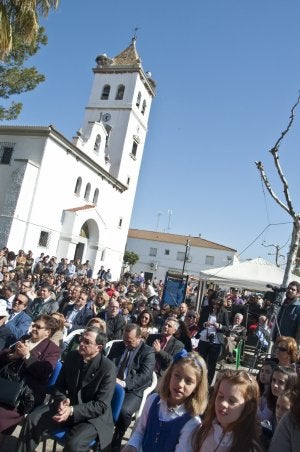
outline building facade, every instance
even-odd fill
[[[174,234],[133,229],[129,229],[126,250],[135,252],[139,255],[139,260],[131,269],[132,272],[144,272],[148,280],[154,277],[164,280],[167,271],[177,273],[184,273],[198,277],[200,271],[216,267],[226,266],[232,264],[237,252],[235,249],[206,240],[200,237],[193,237]]]
[[[89,260],[95,271],[102,265],[111,269],[113,278],[117,279],[120,273],[148,126],[148,122],[152,99],[155,95],[155,84],[149,73],[144,73],[134,38],[130,45],[113,59],[103,55],[97,56],[93,83],[82,126],[71,142],[52,126],[47,127],[25,126],[0,126],[0,247],[6,246],[15,252],[21,249],[33,251],[34,255],[42,253],[61,258]]]

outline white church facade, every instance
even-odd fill
[[[151,103],[155,93],[155,84],[149,73],[145,73],[133,39],[131,45],[114,58],[103,55],[97,56],[93,83],[82,126],[71,142],[54,127],[20,126],[0,126],[0,248],[5,246],[16,252],[20,249],[31,250],[36,257],[42,253],[61,258],[89,260],[95,272],[103,265],[111,270],[114,280],[120,274],[147,131]]]

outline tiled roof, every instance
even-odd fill
[[[134,65],[138,66],[141,64],[141,60],[137,52],[135,44],[135,39],[133,39],[130,45],[124,50],[115,57],[112,64],[117,66],[122,65]]]
[[[188,238],[190,241],[190,246],[208,248],[236,252],[236,250],[232,248],[213,242],[204,239],[199,237],[194,237],[175,234],[166,233],[135,229],[129,229],[128,234],[128,238],[134,238],[154,241],[185,245]]]

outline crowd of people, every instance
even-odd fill
[[[9,370],[19,374],[28,388],[27,399],[12,408],[0,400],[0,432],[5,435],[12,433],[16,425],[23,421],[16,452],[30,452],[35,450],[43,433],[64,425],[67,430],[64,451],[69,452],[86,451],[91,441],[97,437],[101,451],[120,452],[124,436],[142,402],[144,390],[152,386],[154,375],[158,385],[147,400],[132,436],[123,448],[123,452],[150,451],[220,452],[255,451],[297,451],[300,445],[300,387],[299,374],[300,316],[300,285],[294,281],[290,283],[275,321],[271,301],[258,294],[245,295],[236,290],[225,293],[209,289],[201,302],[201,309],[197,309],[197,286],[188,286],[185,300],[178,306],[162,305],[163,281],[145,281],[144,274],[127,274],[118,281],[112,281],[110,269],[100,268],[95,279],[89,262],[61,260],[41,254],[38,258],[21,250],[16,254],[4,248],[0,253],[0,372],[1,382]],[[250,337],[254,338],[267,354],[273,348],[256,373],[232,369],[237,345]],[[124,389],[125,395],[118,421],[113,422],[110,403],[117,383]],[[51,403],[44,403],[48,382],[59,360],[64,363],[51,394]],[[222,360],[224,370],[216,372],[217,363]]]

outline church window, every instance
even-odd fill
[[[100,146],[101,142],[101,137],[99,133],[96,137],[95,143],[94,146],[94,151],[98,153],[99,151]]]
[[[74,193],[79,196],[80,194],[82,183],[82,178],[80,177],[78,177],[76,183]]]
[[[136,158],[138,144],[134,141],[133,144],[131,152],[131,156],[135,158]]]
[[[127,183],[126,183],[128,187],[130,184],[130,179],[131,181],[130,177],[127,177]]]
[[[122,100],[124,96],[125,86],[123,85],[119,85],[119,87],[118,87],[115,99],[118,100]]]
[[[84,197],[85,200],[88,201],[89,201],[90,193],[91,189],[91,185],[89,182],[86,186]]]
[[[50,233],[47,231],[41,230],[39,239],[38,246],[42,247],[46,247],[46,249],[49,245],[50,237]]]
[[[123,220],[124,219],[120,218],[119,219],[118,227],[121,228],[122,226]]]
[[[5,143],[2,143],[0,146],[0,163],[3,164],[10,164],[12,155],[14,149],[13,146],[9,145]]]
[[[110,85],[104,85],[101,97],[101,100],[108,100],[110,92]]]
[[[141,114],[142,112],[143,116],[145,114],[146,106],[146,102],[144,99],[142,106]]]
[[[93,199],[93,204],[94,204],[96,205],[98,201],[99,193],[99,189],[97,189],[99,188],[95,189]]]
[[[141,101],[141,92],[139,92],[137,97],[136,106],[139,108]]]

